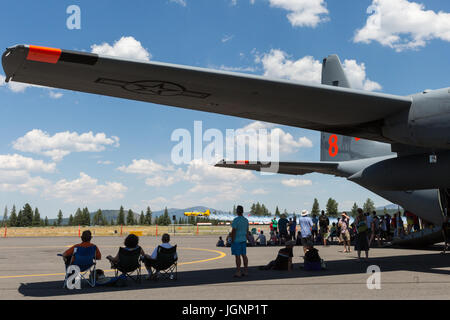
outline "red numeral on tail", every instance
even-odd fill
[[[329,154],[331,157],[335,157],[338,153],[338,144],[337,146],[338,139],[337,135],[334,134],[329,137]]]

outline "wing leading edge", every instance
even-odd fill
[[[346,176],[338,170],[339,162],[271,162],[267,163],[244,161],[227,161],[223,160],[214,165],[217,167],[250,170],[271,173],[295,175],[302,175],[315,172],[339,176]]]
[[[2,62],[6,75],[6,81],[14,81],[154,103],[257,120],[310,129],[351,135],[374,140],[389,142],[381,135],[380,121],[385,117],[411,107],[411,98],[324,85],[317,85],[244,74],[155,62],[147,62],[123,59],[81,52],[24,45],[17,45],[6,50],[2,57]]]

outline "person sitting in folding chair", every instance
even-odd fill
[[[126,276],[137,282],[141,281],[140,280],[141,272],[141,256],[144,256],[145,254],[144,250],[138,245],[139,239],[135,234],[129,234],[124,241],[125,248],[121,247],[115,257],[109,256],[105,257],[111,262],[111,268],[115,269],[117,278],[119,271]],[[136,275],[131,275],[136,271]]]
[[[162,234],[162,244],[155,248],[151,255],[144,254],[143,261],[148,272],[148,279],[152,279],[156,280],[158,274],[164,276],[165,278],[176,279],[177,273],[177,263],[178,257],[176,251],[177,245],[173,246],[169,243],[170,241],[170,234]],[[154,268],[157,274],[153,274],[153,270]],[[175,272],[175,276],[173,275]]]
[[[75,265],[79,267],[81,272],[80,274],[81,278],[86,279],[91,286],[95,286],[95,272],[96,260],[101,260],[101,255],[100,251],[97,246],[91,243],[92,236],[91,231],[87,230],[82,232],[81,238],[82,242],[73,246],[67,250],[62,254],[59,255],[63,257],[66,266],[66,270],[71,265]],[[88,271],[90,272],[90,276],[88,280],[84,277]],[[66,286],[67,272],[66,273],[66,277],[64,281],[64,287]]]

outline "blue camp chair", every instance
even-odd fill
[[[65,288],[67,279],[70,275],[67,272],[67,268],[71,265],[75,265],[79,267],[80,271],[80,278],[86,280],[91,287],[95,287],[96,275],[96,246],[91,246],[89,247],[75,247],[74,250],[72,261],[69,265],[66,265],[66,270],[63,288]],[[60,253],[58,256],[62,256]],[[89,275],[87,278],[87,273]]]

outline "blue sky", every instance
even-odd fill
[[[355,88],[402,95],[448,86],[449,59],[445,55],[450,49],[450,1],[427,0],[421,7],[417,2],[402,0],[348,0],[342,1],[320,0],[166,0],[122,2],[116,1],[44,1],[10,1],[0,13],[0,46],[4,48],[17,44],[30,44],[92,52],[94,44],[102,52],[115,54],[125,47],[130,48],[131,55],[146,54],[150,60],[264,75],[302,81],[307,80],[316,81],[321,59],[334,52],[339,55]],[[330,196],[338,201],[341,209],[349,209],[355,200],[360,205],[370,196],[377,206],[388,204],[386,200],[344,179],[316,174],[301,176],[269,176],[210,168],[198,161],[178,166],[171,163],[171,150],[177,144],[169,139],[174,129],[183,128],[193,133],[194,121],[202,121],[204,129],[215,128],[220,130],[244,128],[255,125],[255,121],[62,90],[31,87],[11,87],[3,83],[0,87],[0,180],[0,208],[22,207],[26,202],[39,207],[42,216],[55,217],[60,208],[66,217],[80,206],[88,206],[90,210],[124,207],[140,211],[148,205],[154,210],[169,207],[183,208],[195,204],[229,211],[234,204],[242,203],[247,210],[252,202],[264,202],[273,212],[276,205],[291,212],[311,208],[314,197],[318,198],[322,208]],[[276,125],[286,139],[286,152],[280,153],[280,160],[301,161],[319,161],[319,132]],[[81,10],[81,30],[69,30],[66,25],[68,5],[77,4]]]

